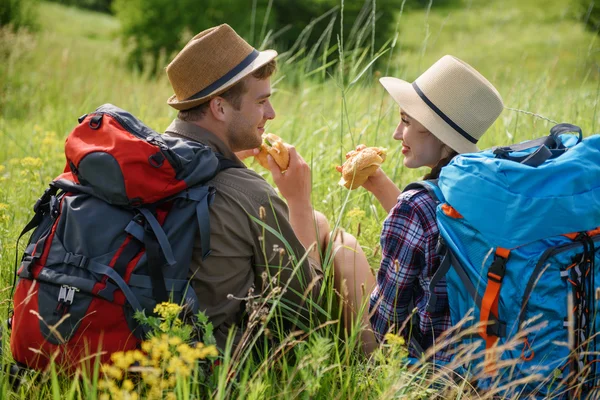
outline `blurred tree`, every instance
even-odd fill
[[[123,38],[128,44],[131,62],[139,68],[150,69],[155,72],[164,68],[167,60],[195,34],[207,28],[223,23],[228,23],[243,37],[256,47],[274,47],[291,53],[301,50],[315,54],[318,48],[325,51],[338,43],[338,36],[346,50],[362,49],[371,46],[375,52],[392,37],[396,18],[403,3],[407,7],[427,7],[432,0],[344,0],[342,13],[342,0],[201,0],[113,0],[113,10],[121,23]],[[446,5],[460,3],[461,0],[436,0],[436,4]],[[97,0],[62,0],[67,1],[101,1]],[[337,57],[335,51],[329,57]]]
[[[130,50],[130,59],[135,66],[141,69],[150,69],[157,72],[163,69],[173,53],[179,50],[197,33],[212,26],[227,23],[231,26],[241,35],[247,37],[251,30],[250,6],[247,1],[227,0],[203,0],[199,2],[195,0],[114,0],[113,9],[122,26],[123,39],[128,42]],[[258,17],[264,16],[265,12],[264,7],[257,5],[252,12]]]
[[[34,31],[38,27],[37,20],[37,15],[36,10],[37,0],[0,0],[0,27],[6,26],[10,25],[14,30],[24,27]]]
[[[47,0],[54,2],[59,3],[70,6],[73,6],[105,13],[111,13],[112,9],[112,4],[113,0]]]
[[[600,2],[596,2],[592,0],[579,0],[582,19],[588,28],[599,33],[600,29]]]

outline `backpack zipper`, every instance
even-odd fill
[[[150,135],[145,135],[138,132],[129,125],[126,121],[117,114],[111,112],[104,111],[100,112],[89,114],[91,115],[101,115],[105,114],[110,116],[116,120],[122,127],[134,136],[151,144],[159,148],[159,150],[175,170],[177,176],[183,168],[181,162],[179,159],[162,139],[159,134],[153,131]]]

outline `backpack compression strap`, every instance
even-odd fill
[[[486,373],[491,374],[495,374],[496,370],[496,355],[494,351],[489,351],[497,342],[499,338],[498,335],[490,334],[487,329],[491,321],[490,314],[498,320],[498,308],[499,294],[506,268],[506,263],[510,254],[510,250],[498,247],[495,254],[494,259],[488,270],[488,280],[484,295],[482,300],[480,312],[480,334],[486,343],[486,348],[484,366]]]

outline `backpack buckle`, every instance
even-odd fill
[[[210,206],[213,203],[217,190],[215,187],[211,186],[208,188],[207,201]]]
[[[50,186],[52,187],[47,188],[42,195],[36,202],[33,208],[33,212],[37,213],[40,211],[40,207],[47,205],[52,196],[56,191],[55,187]]]
[[[497,283],[501,283],[505,275],[506,269],[506,265],[507,259],[502,257],[496,254],[492,263],[488,270],[487,278]]]
[[[55,219],[60,215],[60,205],[59,201],[56,196],[52,196],[50,199],[49,205],[50,213],[51,217]]]
[[[63,263],[70,265],[76,266],[77,267],[84,268],[88,265],[89,259],[85,256],[77,254],[70,253],[66,253],[64,259],[63,258]],[[65,286],[67,285],[62,285]]]

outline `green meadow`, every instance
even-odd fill
[[[382,167],[401,188],[423,175],[427,171],[403,169],[400,145],[391,137],[399,118],[398,108],[377,81],[379,76],[392,76],[411,81],[443,55],[452,54],[474,66],[497,87],[507,108],[479,144],[481,148],[513,143],[545,135],[555,122],[568,122],[581,126],[585,136],[600,131],[600,119],[598,114],[600,45],[596,33],[586,30],[580,16],[585,12],[575,0],[465,0],[461,7],[431,7],[420,10],[404,10],[398,0],[396,32],[376,63],[370,64],[381,50],[334,46],[337,40],[330,38],[330,50],[340,55],[327,68],[320,53],[305,49],[283,54],[273,83],[274,93],[272,100],[277,116],[266,128],[294,145],[313,169],[313,205],[330,219],[331,223],[357,235],[375,271],[378,267],[378,243],[385,212],[364,189],[349,192],[337,185],[339,175],[334,168],[343,161],[345,153],[361,143],[389,148],[388,158]],[[14,268],[16,239],[32,214],[32,206],[51,180],[64,170],[63,140],[77,123],[77,118],[104,103],[111,103],[129,111],[157,131],[163,131],[177,114],[165,101],[172,93],[165,73],[155,76],[129,69],[117,19],[107,15],[43,2],[39,3],[39,28],[36,32],[0,30],[0,292],[2,321],[9,303]],[[337,323],[315,325],[310,334],[287,341],[286,347],[258,354],[248,348],[244,354],[225,354],[225,366],[235,365],[237,375],[231,380],[225,367],[216,370],[212,377],[198,385],[199,376],[177,382],[172,395],[179,399],[210,397],[221,398],[450,398],[493,397],[494,392],[475,393],[465,381],[450,382],[439,377],[435,387],[425,367],[411,372],[402,363],[404,345],[393,343],[377,351],[370,361],[359,357],[355,336],[346,337]],[[103,393],[92,377],[72,380],[53,372],[26,375],[18,392],[11,392],[6,375],[1,380],[1,398],[98,398]],[[339,318],[333,291],[330,266],[326,265],[326,281],[323,307],[332,322]],[[248,165],[270,181],[269,172],[249,160]],[[3,364],[10,363],[8,344],[4,343]],[[123,398],[144,393],[124,390]]]

